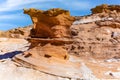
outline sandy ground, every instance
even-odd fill
[[[4,38],[0,38],[0,80],[81,80],[79,79],[74,79],[62,78],[58,76],[55,76],[43,73],[39,71],[33,69],[27,68],[24,67],[18,64],[13,61],[12,62],[12,57],[16,55],[16,54],[20,54],[22,51],[26,51],[27,50],[29,45],[30,45],[26,40],[22,39],[12,39]],[[87,58],[80,58],[73,56],[71,56],[70,59],[72,61],[79,62],[81,65],[81,71],[83,75],[82,79],[91,80],[102,80],[100,79],[109,80],[120,80],[120,59],[115,59],[101,60],[94,60],[96,59],[85,57]]]
[[[0,38],[0,80],[68,80],[70,79],[58,77],[43,73],[39,71],[33,69],[27,68],[24,67],[18,64],[13,61],[12,62],[12,57],[16,55],[16,54],[20,54],[22,51],[26,51],[27,50],[29,45],[30,45],[26,40],[22,39],[12,39],[4,38]]]

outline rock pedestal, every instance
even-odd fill
[[[74,17],[70,16],[70,15],[69,11],[60,9],[59,8],[47,10],[48,11],[39,10],[31,8],[31,9],[26,10],[25,8],[24,13],[30,15],[31,18],[33,22],[34,26],[32,29],[30,34],[31,38],[29,38],[29,42],[31,43],[31,47],[29,48],[34,48],[29,51],[30,54],[34,55],[34,57],[38,57],[39,55],[39,58],[41,54],[43,56],[56,57],[62,59],[68,59],[68,55],[66,50],[64,49],[63,48],[64,43],[66,43],[67,41],[62,38],[70,38],[71,36],[70,30],[70,26],[71,26],[74,20]],[[70,42],[68,39],[68,44]],[[49,47],[48,45],[49,43]],[[44,48],[44,52],[43,50]],[[47,54],[44,54],[45,53]]]

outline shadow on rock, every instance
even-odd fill
[[[2,55],[0,55],[0,59],[4,59],[11,58],[18,54],[22,53],[22,51],[12,51],[14,52],[9,52]]]

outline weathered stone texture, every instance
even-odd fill
[[[60,9],[59,8],[51,9],[46,11],[38,10],[32,8],[28,10],[26,10],[25,8],[24,13],[30,15],[31,18],[33,22],[34,26],[34,27],[31,31],[31,37],[40,38],[48,38],[63,37],[70,37],[70,33],[69,29],[71,25],[74,20],[74,17],[71,17],[69,11]]]
[[[104,59],[116,57],[120,57],[120,26],[120,13],[115,11],[111,11],[110,13],[101,13],[93,14],[89,16],[78,18],[77,18],[78,20],[71,26],[71,30],[72,36],[75,42],[72,44],[67,46],[67,48],[69,52],[69,53],[74,54],[81,56],[85,56],[97,58],[102,59]]]
[[[32,57],[36,58],[40,58],[40,56],[42,56],[48,58],[57,58],[65,60],[69,58],[69,56],[66,50],[62,48],[64,47],[62,46],[57,46],[49,44],[47,44],[43,46],[41,45],[42,46],[39,45],[32,49],[30,49],[27,53],[28,55],[28,53],[32,55]]]
[[[13,38],[24,38],[29,37],[31,28],[34,26],[30,25],[25,27],[20,27],[13,29],[12,29],[5,31],[0,32],[0,37]]]
[[[72,26],[71,25],[73,21],[73,17],[70,17],[70,16],[69,12],[64,10],[58,9],[51,9],[47,11],[43,11],[32,9],[28,9],[30,10],[25,10],[25,13],[30,15],[33,21],[34,25],[34,27],[32,31],[31,32],[31,36],[37,39],[38,37],[38,40],[31,39],[30,42],[32,43],[31,46],[32,48],[36,46],[41,43],[45,45],[49,43],[53,46],[64,46],[64,51],[65,49],[71,54],[75,54],[79,56],[85,56],[97,58],[101,58],[103,59],[107,58],[120,57],[120,53],[119,55],[120,49],[119,50],[120,34],[120,15],[119,11],[114,11],[112,10],[109,12],[105,13],[103,12],[83,17],[76,17],[76,21],[74,22]],[[69,39],[67,40],[69,41],[62,40],[62,38],[66,38],[69,36],[71,35],[71,43]],[[70,33],[68,34],[65,33],[68,32]],[[45,38],[49,38],[47,39],[45,41]],[[118,6],[117,5],[117,10],[118,10]],[[43,38],[44,36],[44,39],[40,39]],[[55,53],[58,55],[60,54]],[[69,44],[66,43],[70,42],[69,43]],[[63,54],[66,55],[66,53]],[[47,49],[46,46],[45,48]],[[64,35],[68,35],[66,36]],[[61,37],[61,41],[60,39]],[[41,47],[40,49],[42,49]]]
[[[101,4],[103,5],[96,6],[96,7],[91,9],[91,10],[93,14],[98,13],[102,13],[103,12],[108,13],[112,11],[120,12],[120,5],[113,5]]]

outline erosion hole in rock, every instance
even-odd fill
[[[66,56],[65,54],[64,59],[67,59],[67,55]]]
[[[44,57],[48,58],[53,57],[47,54],[45,54]]]

